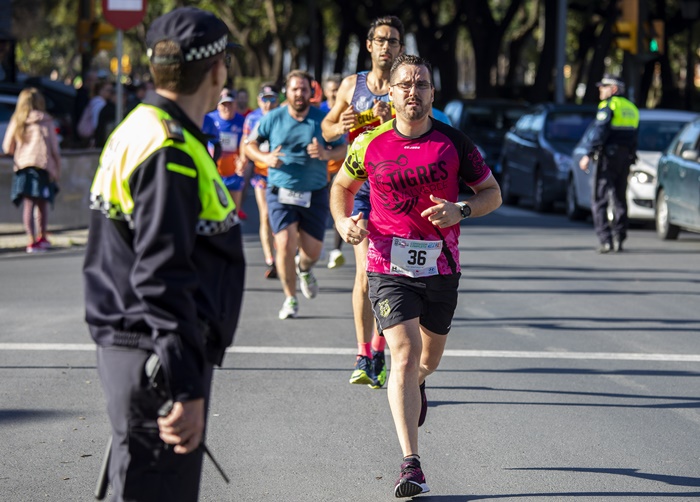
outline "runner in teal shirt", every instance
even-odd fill
[[[307,152],[307,146],[311,144],[314,137],[323,146],[337,147],[344,144],[343,138],[328,144],[323,138],[321,131],[321,123],[325,115],[322,111],[314,107],[310,107],[307,115],[302,121],[298,121],[290,115],[286,105],[270,112],[261,119],[256,140],[261,143],[267,140],[270,144],[270,150],[273,151],[282,145],[280,158],[282,166],[268,171],[268,181],[269,185],[297,191],[311,191],[320,189],[327,185],[327,160],[315,159],[311,158]]]

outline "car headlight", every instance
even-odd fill
[[[563,172],[567,172],[571,169],[572,165],[572,160],[571,156],[556,152],[554,154],[554,160],[556,165],[559,170]]]
[[[651,184],[655,182],[655,176],[643,171],[633,171],[630,177],[631,181],[640,184]]]

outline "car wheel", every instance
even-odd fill
[[[517,205],[519,198],[513,194],[512,185],[512,179],[508,169],[505,160],[502,164],[501,179],[501,192],[503,203],[509,205]]]
[[[669,209],[664,190],[662,188],[657,195],[655,221],[656,219],[656,231],[659,238],[663,240],[673,240],[677,239],[680,231],[679,227],[670,223],[670,216]]]
[[[585,219],[587,215],[586,211],[578,205],[575,182],[573,175],[569,179],[567,186],[566,201],[566,214],[570,221],[581,221]]]
[[[551,202],[546,201],[544,197],[544,180],[541,174],[539,168],[535,172],[533,196],[533,206],[536,212],[548,212],[551,208]]]

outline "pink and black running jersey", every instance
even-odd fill
[[[395,119],[359,136],[351,146],[344,164],[345,171],[356,180],[369,180],[371,212],[368,224],[369,242],[367,271],[395,275],[407,275],[413,277],[453,274],[460,271],[458,246],[460,224],[441,229],[420,215],[422,211],[435,205],[430,199],[430,194],[454,202],[458,201],[459,177],[469,186],[479,185],[491,176],[491,172],[473,142],[460,131],[435,120],[428,132],[417,138],[406,138],[395,129]]]

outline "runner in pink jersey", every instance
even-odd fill
[[[396,111],[396,118],[360,136],[351,147],[343,168],[337,175],[331,191],[331,211],[340,235],[350,244],[357,245],[367,237],[369,241],[368,261],[369,295],[378,328],[390,346],[392,361],[388,390],[389,402],[403,455],[400,476],[394,487],[395,497],[411,497],[429,491],[418,456],[418,427],[424,422],[427,409],[425,378],[437,369],[444,350],[457,302],[460,273],[458,243],[461,219],[486,215],[500,206],[501,197],[498,185],[473,143],[460,132],[431,118],[430,112],[434,96],[430,64],[418,56],[402,55],[394,63],[390,71],[391,95]],[[371,210],[367,230],[358,225],[361,215],[352,216],[353,197],[367,179],[370,184]],[[458,202],[458,178],[463,179],[475,194],[465,202]]]
[[[372,211],[368,224],[369,244],[367,271],[413,277],[460,273],[458,253],[460,226],[456,225],[441,229],[420,214],[435,205],[429,195],[450,201],[457,201],[459,177],[470,187],[479,186],[492,175],[472,141],[457,130],[435,120],[430,120],[431,124],[429,131],[417,138],[406,137],[396,130],[396,121],[388,122],[359,138],[352,147],[346,160],[345,168],[350,176],[360,180],[369,179]],[[401,267],[393,263],[391,258],[396,238],[438,242],[430,249],[442,249],[437,255],[435,267],[423,267],[417,262],[415,267]]]

